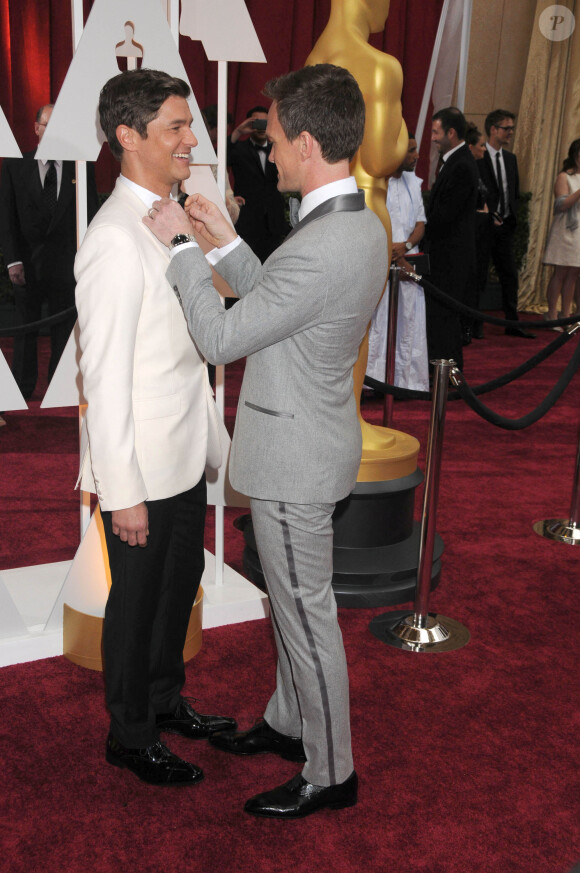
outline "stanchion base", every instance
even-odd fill
[[[535,522],[533,525],[533,529],[537,534],[546,538],[566,543],[572,545],[580,545],[580,527],[574,523],[571,524],[568,519],[548,519]]]
[[[451,651],[465,646],[470,638],[470,634],[466,627],[455,620],[441,615],[429,613],[427,619],[427,626],[423,628],[414,628],[413,623],[414,613],[407,610],[387,613],[375,618],[370,622],[369,629],[374,636],[391,646],[404,650],[423,653]]]

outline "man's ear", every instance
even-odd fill
[[[116,131],[117,140],[125,151],[135,151],[139,140],[141,139],[135,130],[126,125],[121,124],[117,126]]]
[[[303,131],[299,134],[300,154],[303,160],[310,158],[317,144],[312,135],[307,131]]]

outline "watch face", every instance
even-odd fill
[[[194,238],[187,234],[181,233],[172,238],[170,242],[170,248],[173,248],[178,245],[192,241]]]

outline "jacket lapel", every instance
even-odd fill
[[[32,152],[24,156],[24,158],[28,165],[28,188],[32,199],[37,205],[41,205],[43,190],[37,161],[34,156],[36,153]]]
[[[308,224],[317,219],[334,212],[341,212],[362,211],[365,207],[365,201],[364,192],[360,190],[355,194],[343,194],[329,199],[315,208],[291,230],[285,240],[289,239]]]
[[[76,195],[75,164],[68,161],[63,161],[62,166],[61,185],[55,209],[51,219],[50,227],[58,223],[68,207],[69,202],[72,196]]]

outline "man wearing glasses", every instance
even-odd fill
[[[480,176],[487,190],[487,205],[493,217],[490,244],[490,254],[499,279],[502,295],[502,304],[506,320],[518,321],[517,305],[518,299],[518,272],[514,255],[513,246],[517,217],[517,207],[519,195],[519,178],[516,156],[506,149],[512,139],[515,127],[515,115],[507,110],[497,109],[488,114],[485,120],[485,129],[488,139],[484,156],[477,163]],[[505,334],[512,336],[533,339],[535,335],[516,327],[506,328]]]

